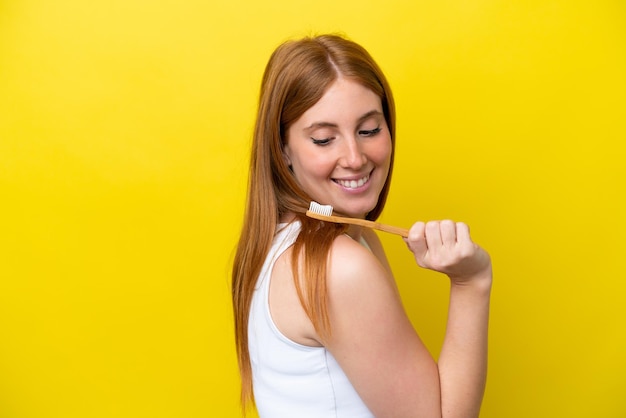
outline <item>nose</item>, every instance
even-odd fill
[[[367,163],[367,158],[362,147],[363,145],[359,143],[358,139],[353,137],[351,138],[346,138],[346,141],[344,143],[344,147],[340,163],[341,167],[357,170]]]

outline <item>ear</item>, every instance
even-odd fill
[[[289,166],[291,169],[292,163],[289,154],[290,154],[289,150],[288,145],[284,145],[282,152],[283,159],[287,166]]]

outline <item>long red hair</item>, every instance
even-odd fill
[[[358,82],[375,92],[381,99],[384,115],[392,138],[392,153],[389,174],[376,206],[366,217],[372,220],[377,219],[385,205],[390,183],[395,145],[395,109],[391,90],[381,70],[366,50],[356,43],[336,35],[324,35],[286,42],[275,50],[266,67],[262,81],[258,111],[252,144],[246,208],[242,230],[234,259],[232,278],[232,296],[235,324],[235,336],[242,386],[241,399],[244,409],[253,400],[252,373],[248,345],[248,320],[255,284],[272,242],[279,219],[285,214],[292,212],[301,223],[302,229],[294,245],[292,263],[295,283],[301,303],[319,335],[323,337],[331,334],[327,310],[326,269],[328,255],[331,244],[346,228],[341,225],[322,222],[305,217],[311,198],[301,189],[283,158],[286,131],[301,115],[321,98],[327,89],[340,75]],[[301,268],[297,266],[301,255],[304,261]],[[303,277],[299,279],[298,272],[303,272]]]

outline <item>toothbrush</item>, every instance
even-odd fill
[[[330,205],[322,205],[316,202],[311,201],[309,210],[306,212],[306,216],[316,219],[330,222],[357,225],[390,233],[399,235],[404,237],[408,237],[408,230],[403,228],[383,224],[367,220],[355,218],[344,217],[332,215],[333,211],[333,207]]]

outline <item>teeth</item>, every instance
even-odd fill
[[[369,179],[369,175],[366,176],[358,180],[336,180],[338,184],[342,185],[344,187],[354,189],[363,186]]]

